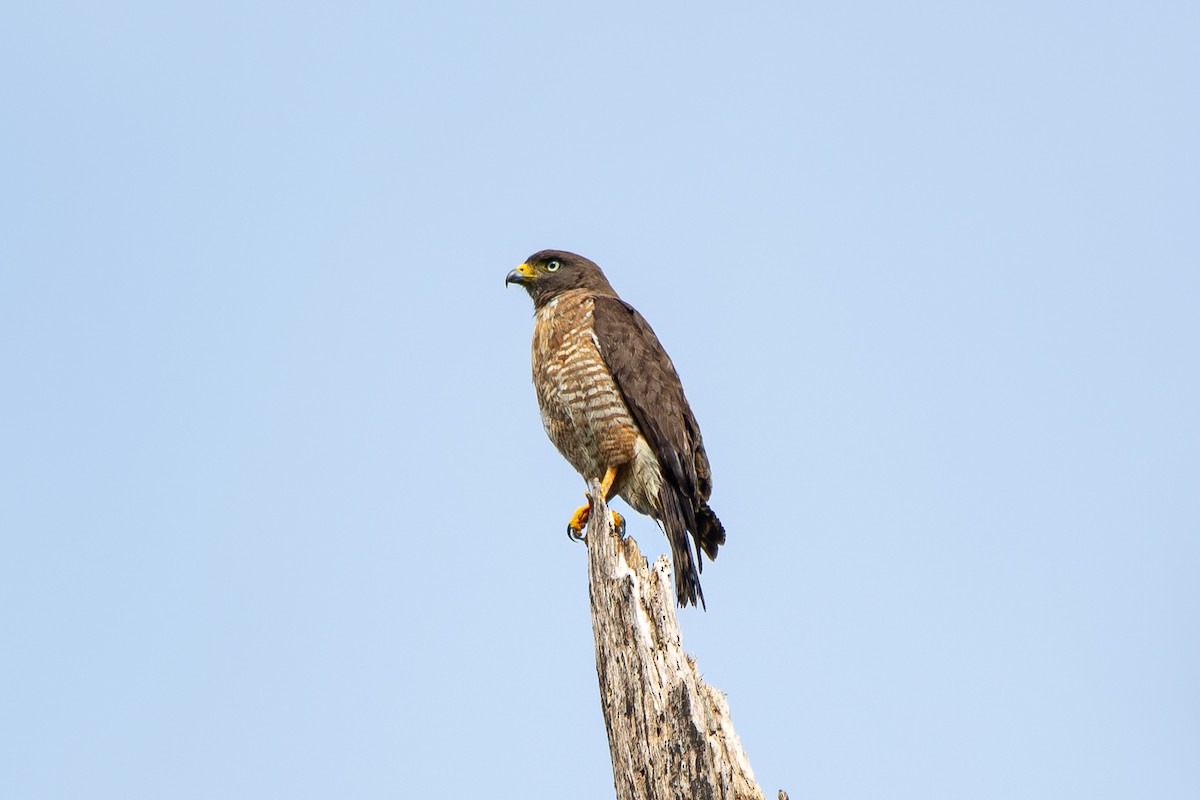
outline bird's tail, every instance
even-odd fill
[[[696,521],[695,536],[698,547],[713,561],[717,556],[718,548],[725,543],[726,537],[723,525],[705,501],[699,501],[696,510]],[[703,560],[699,559],[701,572],[703,567]]]
[[[662,522],[671,549],[677,602],[681,608],[688,605],[706,607],[699,578],[700,547],[713,559],[716,555],[717,547],[725,541],[724,531],[719,521],[708,506],[702,502],[695,508],[683,505],[689,501],[684,500],[674,491],[665,488],[662,494],[663,517]],[[692,543],[687,536],[690,528],[698,546],[694,558]]]

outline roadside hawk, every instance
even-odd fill
[[[524,286],[534,302],[535,324],[532,348],[532,375],[544,427],[552,443],[585,480],[599,479],[606,501],[616,493],[637,511],[655,519],[666,534],[672,552],[677,600],[680,606],[705,604],[699,581],[700,550],[713,560],[725,539],[724,528],[707,503],[712,491],[711,471],[700,432],[673,364],[648,323],[633,307],[621,300],[598,266],[587,258],[564,251],[546,250],[536,253],[507,275],[506,282]],[[591,497],[587,505],[577,510],[568,525],[568,535],[579,541],[591,508]],[[612,512],[618,528],[624,527],[620,515]],[[688,533],[697,545],[695,559]]]

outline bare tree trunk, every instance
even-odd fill
[[[589,487],[594,503],[587,530],[590,594],[601,701],[609,741],[618,800],[765,800],[733,728],[725,696],[702,681],[698,668],[682,647],[668,562],[664,556],[651,569],[632,538],[617,538],[597,481]]]

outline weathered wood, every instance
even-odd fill
[[[660,558],[651,569],[632,538],[619,538],[615,533],[597,481],[590,488],[594,503],[587,530],[590,595],[601,702],[608,736],[618,800],[765,800],[734,731],[725,696],[702,681],[696,662],[683,651],[667,558]]]

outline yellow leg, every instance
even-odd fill
[[[607,469],[601,483],[602,492],[606,502],[610,495],[611,487],[615,480],[618,468],[610,466]]]
[[[577,509],[569,521],[567,529],[568,537],[576,541],[583,541],[585,537],[583,532],[590,517],[592,502],[590,495],[588,495],[588,504]],[[602,494],[607,503],[617,473],[617,468],[609,466],[601,482]],[[625,522],[622,516],[615,511],[610,510],[614,529],[622,536],[625,528]]]
[[[611,496],[611,489],[617,474],[617,468],[610,466],[607,470],[601,484],[602,492],[606,502]],[[614,510],[610,510],[614,529],[618,534],[618,536],[623,536],[625,528],[625,522],[622,516]]]

